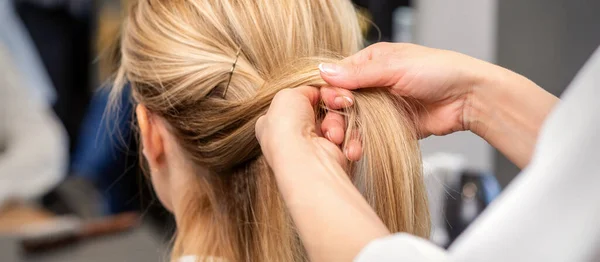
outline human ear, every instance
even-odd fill
[[[154,117],[150,111],[142,104],[137,104],[136,111],[137,120],[140,132],[140,136],[144,155],[152,172],[161,168],[162,162],[164,159],[164,145],[162,135],[157,125],[160,124]]]

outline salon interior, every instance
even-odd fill
[[[10,70],[27,76],[15,86],[21,91],[8,90],[8,86],[0,86],[0,262],[167,261],[175,227],[174,219],[158,201],[140,163],[140,154],[129,90],[115,99],[125,101],[114,116],[106,117],[110,102],[111,77],[118,65],[118,52],[111,48],[118,39],[127,0],[0,0],[0,48],[0,71]],[[358,12],[372,22],[361,25],[368,44],[379,42],[405,42],[456,51],[503,66],[529,78],[558,97],[600,42],[600,0],[467,0],[457,1],[435,0],[353,0]],[[430,241],[445,249],[493,201],[521,170],[480,138],[469,132],[458,132],[444,137],[431,136],[420,141],[432,226]],[[23,112],[36,107],[38,112]]]

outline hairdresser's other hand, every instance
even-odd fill
[[[417,98],[422,104],[423,108],[418,112],[420,117],[419,128],[422,137],[432,135],[444,135],[455,132],[469,129],[470,118],[467,110],[470,96],[477,79],[474,71],[485,65],[484,62],[459,53],[410,44],[388,43],[379,43],[370,46],[336,64],[320,64],[322,78],[331,85],[347,89],[353,89],[373,87],[389,87],[393,93],[403,96]],[[335,108],[335,92],[327,92],[323,98],[329,106]]]
[[[255,126],[256,136],[261,146],[264,155],[273,169],[285,164],[280,162],[286,159],[295,159],[293,158],[287,158],[286,154],[292,154],[297,156],[303,153],[311,154],[314,153],[318,154],[322,152],[324,157],[330,158],[341,165],[345,163],[345,159],[340,149],[334,144],[321,136],[320,128],[316,129],[315,107],[320,99],[320,93],[318,88],[307,86],[302,86],[296,88],[283,90],[277,93],[273,99],[267,112],[264,116],[260,117]]]
[[[263,153],[274,174],[279,191],[293,220],[303,244],[307,251],[310,261],[350,261],[372,240],[389,235],[390,232],[352,182],[343,167],[346,162],[341,150],[335,144],[319,135],[320,128],[316,128],[315,107],[320,99],[319,88],[306,86],[279,91],[272,101],[267,113],[257,121],[255,132]],[[346,233],[356,229],[360,229],[348,234]]]

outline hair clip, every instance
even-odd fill
[[[226,94],[232,78],[233,73],[237,63],[241,50],[241,46],[240,46],[237,51],[235,60],[234,61],[231,69],[229,74],[229,78],[228,80],[224,91],[222,97],[225,98]]]

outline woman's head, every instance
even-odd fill
[[[152,181],[162,202],[175,213],[179,230],[173,255],[187,254],[224,257],[234,260],[266,260],[285,261],[306,259],[304,251],[277,190],[273,176],[262,155],[254,134],[255,121],[265,112],[277,91],[302,85],[323,86],[317,68],[319,62],[332,61],[358,52],[362,42],[356,14],[350,2],[346,0],[137,0],[133,5],[125,24],[121,45],[122,59],[116,86],[126,80],[131,83],[134,98],[138,105],[137,115],[146,159],[149,165]],[[393,96],[383,90],[355,92],[355,105],[348,113],[348,134],[356,134],[362,139],[364,156],[348,169],[350,177],[390,230],[408,232],[423,236],[428,234],[429,223],[421,173],[420,153],[408,103]],[[239,54],[234,71],[230,75],[238,50]]]

